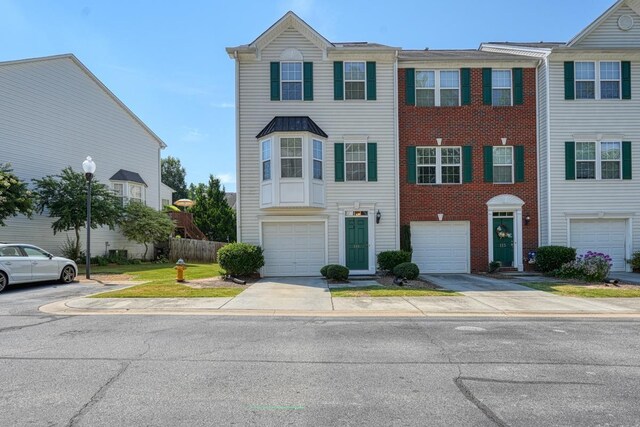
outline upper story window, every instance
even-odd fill
[[[621,62],[603,62],[575,62],[575,99],[621,99]]]
[[[367,181],[367,147],[366,143],[345,143],[345,161],[346,181]]]
[[[120,198],[122,206],[126,205],[125,204],[124,184],[122,183],[113,183],[113,191],[116,196]]]
[[[135,201],[141,203],[145,202],[144,201],[144,187],[141,185],[130,183],[129,184],[129,195],[130,201]]]
[[[621,179],[622,159],[621,142],[617,141],[609,142],[575,142],[575,162],[576,179]]]
[[[344,89],[345,99],[361,100],[365,100],[366,74],[366,69],[365,62],[344,62],[344,83],[345,87]]]
[[[303,178],[302,167],[302,138],[280,138],[280,145],[281,173],[281,178]]]
[[[511,70],[498,70],[494,69],[492,72],[492,106],[512,106],[512,81]]]
[[[513,183],[514,164],[513,159],[513,147],[505,146],[493,147],[493,183]]]
[[[281,100],[302,100],[303,92],[303,62],[281,62]]]
[[[438,71],[432,70],[425,70],[421,71],[416,71],[415,75],[416,83],[416,106],[460,106],[460,73],[456,70],[442,70]]]
[[[313,178],[319,180],[323,180],[323,145],[322,141],[317,140],[313,139]]]
[[[461,183],[461,147],[416,147],[417,181],[418,184],[457,184]]]
[[[271,180],[271,140],[266,140],[261,142],[261,153],[262,175],[262,180],[265,181]]]

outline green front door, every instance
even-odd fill
[[[513,218],[503,217],[493,217],[493,261],[500,261],[502,267],[512,267],[514,258],[514,222]]]
[[[346,238],[345,246],[346,248],[346,266],[351,270],[368,270],[368,250],[369,246],[368,241],[368,219],[365,217],[358,217],[354,218],[345,218]]]

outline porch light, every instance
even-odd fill
[[[528,225],[531,219],[530,215],[527,215],[525,218],[525,225]]]
[[[379,224],[381,219],[381,213],[379,209],[376,214],[376,224]]]

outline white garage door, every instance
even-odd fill
[[[612,271],[625,271],[626,267],[625,261],[626,221],[622,219],[590,219],[588,220],[571,220],[570,225],[570,246],[576,248],[578,255],[582,255],[588,251],[601,252],[609,255],[613,261]]]
[[[411,243],[413,250],[413,262],[419,266],[421,272],[428,273],[470,273],[470,226],[469,222],[411,222]]]
[[[325,224],[321,222],[305,222],[277,223],[263,223],[263,244],[265,263],[263,271],[264,276],[319,276],[321,267],[326,264],[325,253]]]

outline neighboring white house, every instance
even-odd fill
[[[70,166],[77,171],[82,171],[82,161],[90,155],[97,165],[95,178],[121,196],[124,200],[135,199],[160,210],[162,198],[171,200],[171,189],[160,184],[160,152],[166,145],[110,91],[72,54],[0,63],[0,163],[10,163],[16,175],[31,185],[32,179],[60,173],[63,168]],[[52,219],[46,216],[34,215],[32,220],[22,216],[7,219],[5,227],[0,227],[0,241],[32,243],[58,255],[68,233],[60,233],[54,236],[51,227]],[[117,229],[113,231],[104,228],[92,231],[91,254],[104,255],[107,250],[126,249],[131,257],[141,257],[145,247],[127,241]],[[83,251],[86,242],[83,235]]]
[[[480,48],[486,51],[505,52],[541,58],[538,70],[539,205],[540,245],[567,245],[577,248],[579,255],[591,249],[612,255],[614,271],[630,270],[625,260],[630,258],[633,251],[640,250],[640,196],[640,141],[640,0],[620,0],[568,43],[485,43]]]
[[[293,13],[289,12],[250,44],[227,48],[228,55],[236,61],[237,168],[237,215],[238,241],[262,245],[266,264],[262,272],[265,276],[296,275],[319,275],[320,267],[329,263],[346,264],[354,275],[375,273],[377,252],[398,248],[398,193],[396,48],[370,43],[331,43]]]

